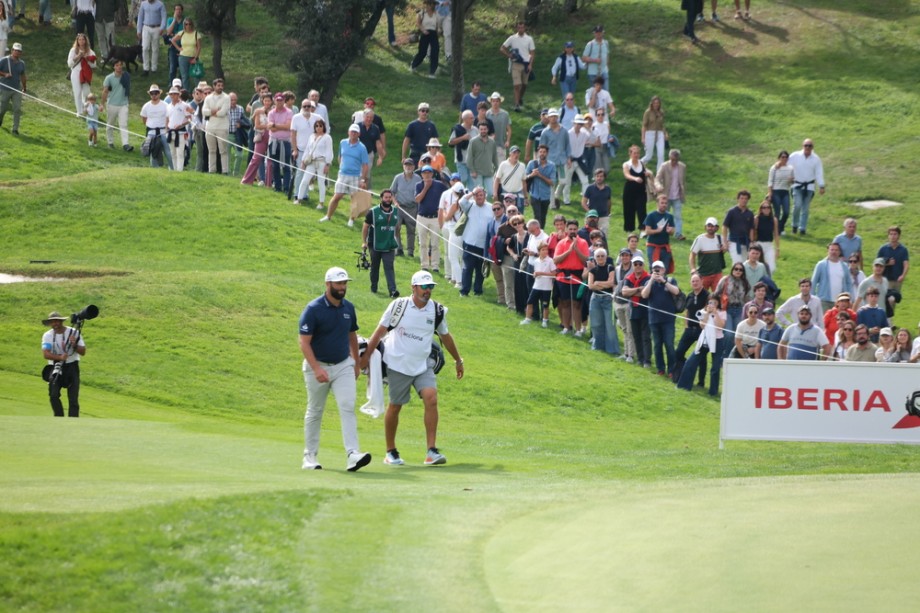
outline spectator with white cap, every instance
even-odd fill
[[[374,350],[380,342],[385,342],[384,360],[387,364],[390,400],[384,420],[387,453],[383,463],[393,466],[403,465],[404,461],[397,450],[395,441],[401,408],[411,399],[411,388],[415,388],[424,405],[424,421],[426,433],[427,450],[424,465],[444,465],[447,460],[437,447],[438,399],[436,374],[429,360],[434,334],[438,335],[442,344],[454,359],[457,379],[464,377],[464,362],[448,329],[446,319],[447,309],[430,298],[436,284],[430,272],[418,271],[411,277],[412,296],[394,300],[384,312],[376,329],[368,342],[367,349],[361,359],[361,366],[366,367]]]
[[[330,202],[327,214],[318,221],[323,222],[328,221],[333,215],[340,201],[344,195],[350,195],[366,188],[366,179],[369,167],[369,157],[366,149],[359,139],[360,127],[353,123],[348,130],[348,138],[341,141],[339,154],[340,166],[335,186],[334,195]],[[353,228],[354,220],[350,217],[347,226]]]
[[[299,345],[304,358],[302,367],[307,393],[307,408],[304,420],[305,447],[302,468],[306,470],[322,469],[318,459],[321,422],[328,394],[331,390],[335,396],[340,418],[344,445],[347,457],[346,469],[352,473],[371,462],[371,455],[360,451],[355,410],[356,392],[356,380],[360,373],[357,332],[358,324],[354,305],[345,299],[349,278],[347,272],[339,267],[332,267],[325,273],[325,293],[307,305],[301,315],[299,325]]]
[[[0,60],[0,125],[2,125],[3,117],[8,109],[12,108],[13,118],[11,134],[18,135],[21,116],[22,94],[26,92],[26,64],[21,59],[23,48],[21,43],[17,42],[12,45],[11,53]]]

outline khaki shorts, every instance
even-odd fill
[[[398,405],[404,405],[408,403],[411,397],[411,388],[415,386],[416,392],[420,393],[422,389],[431,388],[437,389],[437,383],[436,376],[431,368],[427,368],[425,371],[418,375],[412,376],[401,373],[392,369],[388,369],[388,379],[390,403]]]
[[[528,77],[525,73],[525,69],[524,65],[516,62],[512,62],[511,67],[512,84],[515,86],[522,85],[527,85],[528,81]]]

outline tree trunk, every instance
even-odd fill
[[[451,3],[452,33],[452,59],[451,70],[452,100],[454,104],[458,105],[466,91],[463,66],[464,62],[464,46],[466,17],[476,0],[457,0]]]
[[[215,32],[212,35],[212,65],[214,77],[224,79],[224,72],[222,66],[222,37],[221,33]]]
[[[577,0],[565,0],[564,9],[566,13],[572,13],[576,12],[577,8]]]
[[[524,18],[525,22],[528,27],[536,25],[539,20],[539,13],[542,0],[527,0]]]
[[[115,25],[121,27],[128,25],[128,13],[127,0],[119,0],[116,2],[115,21]]]

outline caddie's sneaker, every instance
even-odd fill
[[[322,465],[318,463],[316,454],[309,453],[305,453],[304,456],[302,467],[303,470],[318,470],[322,469]]]
[[[393,449],[387,452],[383,462],[388,465],[403,465],[404,463],[399,454],[398,450]]]
[[[370,463],[371,459],[371,454],[358,451],[348,454],[347,471],[354,472]]]
[[[447,462],[446,457],[440,453],[437,448],[433,447],[428,450],[424,463],[424,464],[429,466],[436,465],[442,465]]]

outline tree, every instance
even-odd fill
[[[301,87],[315,89],[320,92],[320,101],[330,107],[340,80],[350,65],[359,57],[363,56],[387,3],[401,10],[406,4],[406,0],[274,0],[269,6],[282,25],[283,36],[290,42],[288,64],[297,74]]]
[[[195,0],[196,25],[197,29],[210,35],[212,40],[212,69],[215,77],[224,78],[224,74],[222,66],[222,48],[223,38],[231,36],[236,26],[235,12],[237,0]]]
[[[452,34],[452,63],[451,67],[452,79],[452,99],[455,104],[459,104],[466,91],[463,66],[464,52],[465,26],[466,18],[476,0],[454,0],[451,4]]]

